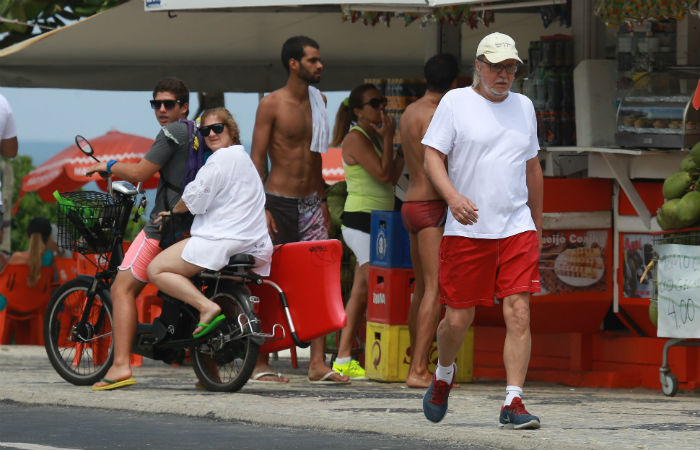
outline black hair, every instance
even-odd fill
[[[153,90],[153,98],[155,99],[157,93],[162,92],[168,92],[174,94],[177,100],[178,100],[182,103],[189,103],[189,98],[190,94],[189,90],[183,81],[174,77],[167,77],[162,79],[158,82]]]
[[[431,57],[426,63],[424,67],[424,73],[428,90],[434,91],[442,93],[446,92],[450,87],[459,74],[459,67],[457,59],[452,54],[443,53]]]
[[[289,60],[294,59],[300,62],[304,54],[304,47],[312,47],[320,50],[320,48],[317,42],[309,37],[300,35],[289,38],[282,46],[281,57],[282,63],[285,69],[289,72]]]
[[[45,244],[51,234],[52,230],[49,220],[43,217],[36,217],[31,220],[28,225],[26,232],[28,237],[35,233],[40,234],[42,239]]]

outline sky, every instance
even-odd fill
[[[152,92],[130,92],[29,88],[0,88],[0,94],[5,96],[13,109],[18,128],[19,153],[32,156],[35,166],[74,143],[75,134],[81,134],[89,140],[102,135],[111,130],[115,129],[121,132],[154,138],[160,129],[148,102],[152,97]],[[239,126],[242,143],[249,147],[251,140],[259,94],[251,93],[225,93],[225,101],[227,108],[231,111]],[[337,109],[343,99],[347,96],[349,92],[325,92],[328,100],[328,110],[332,128]],[[195,111],[198,105],[196,93],[191,93],[190,111]]]

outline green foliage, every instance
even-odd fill
[[[35,217],[46,217],[51,223],[56,224],[57,218],[57,210],[56,203],[47,203],[40,199],[36,192],[29,192],[24,195],[20,203],[17,213],[12,218],[11,247],[11,252],[27,250],[29,242],[26,232],[29,222]],[[6,207],[12,207],[17,200],[19,193],[22,178],[34,168],[31,157],[24,155],[18,155],[17,157],[9,160],[13,168],[15,182],[13,191],[12,204]],[[135,222],[130,219],[125,232],[125,240],[132,241],[138,233],[145,225],[144,215]]]
[[[56,215],[57,209],[55,203],[47,203],[40,199],[36,192],[31,192],[26,194],[22,199],[17,214],[13,215],[12,221],[11,244],[11,252],[18,251],[27,250],[29,246],[29,241],[26,232],[29,222],[36,217],[44,217],[54,224],[56,223]]]
[[[56,2],[41,0],[0,0],[0,16],[9,20],[15,20],[20,23],[12,23],[4,22],[0,23],[0,33],[6,33],[0,40],[0,48],[6,47],[34,36],[63,26],[79,19],[93,15],[125,2],[127,0],[86,0],[60,1]],[[36,25],[45,28],[37,28]]]
[[[45,217],[52,223],[56,223],[56,208],[54,203],[47,203],[40,199],[36,192],[31,192],[24,195],[20,203],[18,211],[12,218],[11,247],[11,252],[18,251],[27,250],[29,242],[26,232],[29,222],[36,217]],[[24,155],[19,155],[15,158],[10,160],[13,168],[15,182],[13,191],[12,204],[7,207],[12,207],[17,200],[21,183],[21,179],[30,171],[34,168],[31,157]]]
[[[140,231],[146,224],[146,220],[145,222],[142,215],[137,222],[130,220],[125,231],[124,240],[132,242],[136,236]]]

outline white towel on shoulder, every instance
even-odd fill
[[[326,107],[322,94],[316,87],[309,86],[308,90],[312,114],[312,139],[310,147],[311,151],[322,153],[327,153],[329,144],[330,128]]]

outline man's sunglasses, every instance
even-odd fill
[[[225,124],[221,123],[217,123],[207,126],[203,126],[199,128],[200,133],[205,137],[210,135],[211,130],[212,131],[216,134],[220,134],[224,131]]]
[[[497,74],[504,70],[505,70],[507,74],[512,75],[516,73],[518,68],[518,64],[516,63],[505,65],[500,63],[496,64],[491,63],[480,58],[476,58],[481,62],[487,65],[492,73]]]
[[[176,104],[183,104],[183,100],[150,100],[151,109],[158,110],[163,106],[168,110],[172,109],[174,108]]]
[[[385,97],[381,97],[379,98],[373,98],[368,101],[368,102],[361,104],[361,106],[368,105],[370,105],[372,108],[377,109],[381,106],[386,106],[388,102],[387,98]]]

